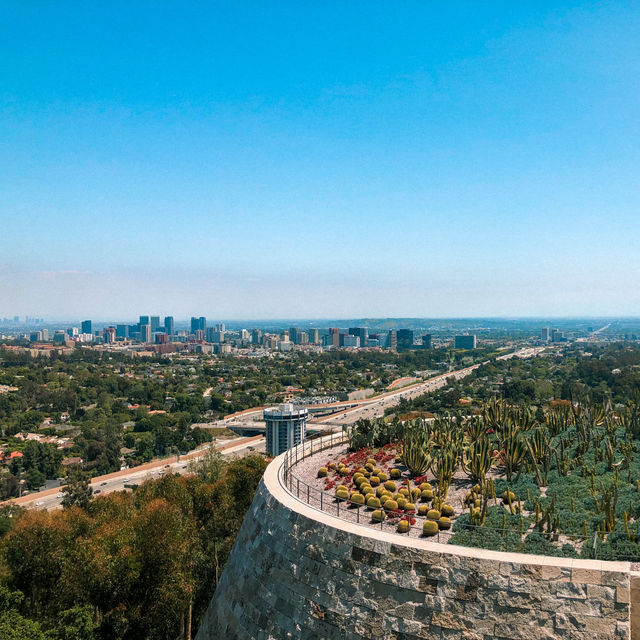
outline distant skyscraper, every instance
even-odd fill
[[[319,339],[319,332],[317,328],[312,328],[314,329],[309,329],[308,334],[308,338],[310,343],[317,344],[319,344],[320,340]]]
[[[197,331],[206,332],[206,317],[191,317],[191,333],[195,335]]]
[[[147,315],[142,315],[140,316],[139,317],[139,324],[142,325],[150,325],[150,317]]]
[[[127,339],[129,336],[129,325],[123,324],[118,324],[116,327],[116,338],[123,339]]]
[[[353,327],[348,329],[348,333],[353,336],[359,337],[359,346],[363,347],[367,347],[368,333],[368,329],[361,327]]]
[[[90,320],[84,320],[81,324],[81,332],[84,334],[92,334],[92,321]]]
[[[394,330],[389,330],[388,333],[388,337],[386,347],[393,351],[397,350],[397,340],[396,331]]]
[[[341,334],[341,346],[346,347],[360,347],[360,339],[358,336],[349,334]]]
[[[454,349],[475,349],[477,345],[477,340],[475,335],[459,335],[454,337]]]
[[[168,334],[163,332],[158,332],[156,333],[155,334],[155,343],[158,344],[167,344],[169,340],[168,339]]]
[[[339,328],[331,327],[330,329],[329,327],[329,332],[331,339],[331,345],[334,347],[339,347],[340,345],[340,332]]]
[[[432,335],[430,334],[424,334],[422,337],[422,342],[423,348],[427,349],[431,349],[432,347]]]
[[[116,328],[111,326],[109,327],[105,327],[103,331],[103,337],[105,343],[110,344],[114,343],[116,338]]]
[[[160,328],[160,317],[158,316],[151,316],[150,319],[151,330],[153,334],[154,333],[157,332]]]
[[[563,332],[555,328],[551,330],[551,341],[555,343],[559,342],[563,342],[567,340],[566,339]]]
[[[550,337],[550,331],[549,327],[543,327],[541,330],[540,335],[540,339],[544,341],[549,341]]]
[[[407,329],[401,329],[397,331],[397,346],[401,348],[410,348],[413,346],[414,336],[414,331]]]
[[[166,316],[164,319],[164,324],[165,332],[170,336],[174,335],[174,317],[172,316]]]
[[[254,329],[251,334],[251,338],[252,344],[257,345],[261,343],[262,337],[262,331],[258,329]]]
[[[141,342],[146,343],[151,343],[151,324],[140,324],[140,338]]]

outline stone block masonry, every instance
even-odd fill
[[[197,635],[197,640],[278,640],[288,638],[335,640],[368,640],[372,638],[395,640],[439,639],[456,640],[557,640],[640,640],[640,574],[631,571],[629,563],[570,559],[499,552],[441,544],[368,528],[330,516],[296,500],[285,488],[279,476],[282,455],[269,465],[244,522],[220,582]]]

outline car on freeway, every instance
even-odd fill
[[[107,484],[106,480],[105,482],[102,482],[101,485],[102,486],[108,485]]]
[[[42,501],[37,501],[35,504],[36,507],[39,507],[44,505],[44,502]]]

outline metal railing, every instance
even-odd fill
[[[337,498],[334,493],[319,489],[294,474],[294,467],[308,457],[348,442],[348,432],[342,432],[304,442],[288,450],[279,471],[280,482],[292,496],[313,508],[346,521],[371,528],[414,538],[422,538],[443,544],[456,543],[453,537],[465,533],[491,536],[490,545],[471,545],[460,539],[461,545],[494,550],[549,555],[549,551],[556,551],[558,555],[565,555],[569,544],[576,556],[598,558],[598,546],[603,542],[599,533],[589,536],[567,533],[545,533],[532,529],[530,523],[522,530],[511,527],[497,528],[458,522],[453,529],[440,529],[432,535],[423,535],[424,516],[400,511],[386,512],[384,521],[373,521],[371,517],[374,509],[348,499]],[[536,532],[552,546],[542,550],[534,547],[526,549],[526,536]],[[618,532],[606,534],[606,540],[627,540],[626,534]],[[408,521],[408,531],[401,533],[397,531],[397,525],[402,520]],[[639,557],[618,557],[614,559],[635,562],[640,561]],[[411,518],[416,522],[411,524]]]

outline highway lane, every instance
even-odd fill
[[[139,484],[148,479],[161,477],[162,474],[187,473],[190,460],[195,460],[203,456],[210,450],[210,445],[181,456],[177,461],[177,456],[156,460],[131,469],[126,469],[94,478],[90,482],[95,495],[102,495],[123,490],[125,484]],[[51,509],[60,508],[62,499],[62,488],[60,487],[31,494],[1,503],[6,504],[12,503],[28,508]],[[242,455],[252,450],[264,451],[265,440],[263,436],[256,436],[249,438],[238,438],[218,444],[214,449],[224,455]]]

